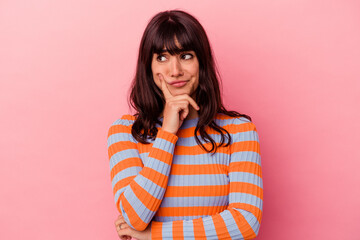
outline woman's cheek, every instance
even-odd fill
[[[153,76],[154,80],[156,85],[161,89],[161,86],[160,81],[157,76]]]

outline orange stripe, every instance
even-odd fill
[[[142,153],[150,152],[153,147],[153,143],[145,144],[139,142],[138,145],[139,143],[139,151],[140,155]]]
[[[243,132],[255,130],[256,132],[256,128],[255,125],[251,122],[245,122],[247,123],[239,124],[227,124],[221,127],[225,129],[230,133]],[[112,125],[110,128],[109,132],[109,136],[112,134],[117,133],[124,132],[121,128],[125,129],[125,132],[132,133],[131,132],[132,123],[128,126],[122,125]],[[183,129],[179,129],[178,133],[176,134],[180,137],[186,137],[193,136],[194,131],[195,127],[190,127],[192,128]],[[221,114],[217,114],[215,118],[215,119],[222,120],[232,120],[234,117],[229,116]],[[127,114],[121,117],[121,119],[126,120],[136,120],[136,116],[135,116]],[[218,132],[214,130],[207,126],[205,129],[209,134],[219,134]],[[160,128],[161,127],[156,128],[159,130]]]
[[[211,174],[227,174],[228,172],[228,166],[220,164],[203,164],[195,165],[197,164],[191,165],[183,165],[173,164],[171,170],[171,175],[190,175]]]
[[[221,215],[217,214],[212,217],[214,224],[218,239],[231,239],[231,237],[228,231],[225,223]]]
[[[143,231],[147,226],[149,224],[147,224],[139,217],[137,213],[125,197],[122,197],[121,201],[123,206],[132,226],[137,230],[139,231]]]
[[[259,223],[261,223],[262,215],[262,211],[257,207],[253,205],[245,203],[231,203],[230,205],[229,203],[229,208],[236,208],[245,210],[252,213],[257,219]]]
[[[172,232],[173,230],[173,239],[184,239],[183,224],[183,222],[181,221],[173,221]]]
[[[113,143],[113,144],[109,146],[108,151],[109,159],[116,153],[124,150],[133,149],[137,149],[137,144],[130,141],[118,141],[120,142]]]
[[[202,218],[197,218],[199,219],[194,219],[193,222],[194,232],[194,236],[196,240],[201,239],[199,240],[203,239],[206,239],[206,235],[204,226]]]
[[[243,141],[239,142],[235,142],[231,145],[230,150],[231,153],[239,152],[244,151],[250,151],[255,152],[259,154],[260,154],[260,149],[259,142],[257,141]]]
[[[252,239],[256,237],[256,235],[252,228],[244,217],[241,213],[235,210],[231,210],[230,212],[233,216],[238,227],[244,239]]]
[[[160,207],[157,213],[157,216],[167,217],[174,216],[188,216],[207,215],[212,215],[220,212],[226,209],[228,207],[226,206],[207,206],[199,207],[201,206],[197,206],[193,207]]]
[[[153,169],[146,167],[144,167],[142,172],[140,174],[146,178],[150,180],[156,184],[161,187],[166,188],[168,180],[168,176],[165,175],[158,172]]]
[[[179,137],[175,134],[169,132],[160,128],[158,131],[156,138],[162,138],[162,139],[175,144],[178,138]]]
[[[139,142],[138,145],[139,153],[147,153],[151,151],[153,147],[153,143],[145,144]],[[166,141],[168,141],[167,139]]]
[[[261,170],[261,166],[258,164],[253,162],[245,161],[243,162],[231,162],[229,168],[229,173],[232,172],[246,172],[254,174],[260,177],[262,177]]]
[[[130,176],[128,177],[127,177],[123,179],[122,179],[115,184],[113,190],[113,194],[115,195],[118,190],[128,185],[136,176]]]
[[[135,116],[128,114],[124,114],[121,118],[121,119],[130,120],[136,120],[136,116]]]
[[[153,196],[134,181],[129,185],[139,200],[150,210],[154,212],[157,211],[161,203],[161,200],[158,199]]]
[[[254,124],[255,123],[249,122],[241,124],[230,124],[226,126],[230,129],[230,130],[232,134],[240,132],[255,131],[256,131],[256,128]]]
[[[126,133],[131,134],[131,128],[130,126],[120,125],[112,125],[109,129],[108,133],[108,137],[112,135],[113,134],[122,133]]]
[[[116,174],[123,170],[127,168],[134,167],[143,167],[143,164],[140,158],[134,157],[130,158],[129,158],[122,160],[115,165],[111,170],[110,174],[111,176],[111,180],[113,179]]]
[[[202,154],[206,154],[207,152],[203,150],[200,146],[201,145],[189,146],[183,146],[177,145],[174,151],[175,156],[176,155],[192,155],[194,156]],[[226,147],[222,146],[217,149],[217,152],[220,153],[229,154],[229,150],[228,147]],[[211,143],[203,143],[203,145],[206,149],[210,150],[212,147]],[[218,146],[218,143],[217,144]]]
[[[167,164],[170,164],[173,158],[173,155],[170,153],[161,149],[155,148],[153,148],[149,153],[148,157],[151,157],[163,162]]]
[[[206,196],[225,196],[229,194],[229,185],[218,185],[210,186],[212,185],[208,186],[168,186],[165,193],[165,197],[187,197]]]
[[[229,147],[225,147],[223,146],[218,148],[217,151],[218,153],[229,154],[232,152],[251,151],[256,152],[260,154],[259,143],[258,141],[242,141],[240,142],[234,142],[231,146],[229,152]],[[174,151],[175,156],[176,155],[189,155],[194,156],[206,153],[200,146],[201,145],[189,146],[183,146],[177,145]],[[203,146],[208,150],[212,148],[212,147],[211,143],[203,143]]]
[[[151,230],[151,239],[154,240],[158,239],[161,240],[162,238],[162,229],[163,223],[161,222],[152,221]]]
[[[123,193],[121,193],[116,203],[116,206],[120,214],[121,213],[122,215],[122,212],[120,208],[120,201],[123,197]]]
[[[221,126],[223,128],[229,132],[230,134],[234,134],[239,132],[256,131],[255,125],[253,123],[249,122],[250,123],[236,124],[228,124]],[[184,129],[179,129],[179,130],[176,135],[181,138],[192,137],[194,136],[194,132],[196,127],[194,126],[195,127],[191,127]],[[213,129],[208,126],[207,126],[203,129],[209,134],[216,135],[218,135],[221,134],[217,131]],[[197,136],[200,136],[199,130],[197,133]]]
[[[263,189],[260,187],[254,184],[243,182],[232,182],[230,185],[230,191],[231,193],[236,192],[238,192],[250,194],[258,197],[263,200]]]

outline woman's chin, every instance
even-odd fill
[[[186,90],[176,89],[175,90],[171,90],[171,94],[174,96],[185,94],[189,95],[190,97],[190,92]]]

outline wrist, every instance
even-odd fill
[[[150,227],[150,233],[149,240],[153,239],[152,238],[152,222],[151,220]]]
[[[176,131],[175,134],[173,131],[169,130],[168,130],[165,128],[161,128],[161,130],[167,132],[168,133],[172,133],[170,134],[176,135]]]

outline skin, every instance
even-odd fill
[[[151,66],[154,80],[157,86],[161,89],[161,83],[158,75],[161,74],[164,78],[169,89],[172,95],[174,96],[182,94],[187,94],[194,98],[195,98],[194,92],[198,86],[199,82],[199,64],[198,60],[194,51],[188,51],[175,55],[170,55],[170,53],[166,52],[159,54],[154,53]],[[185,86],[179,88],[171,85],[169,83],[176,80],[190,80]]]
[[[185,94],[189,96],[193,99],[196,99],[195,92],[199,84],[199,63],[196,55],[194,51],[185,51],[176,55],[171,55],[167,52],[159,54],[153,54],[153,57],[151,67],[155,83],[163,92],[167,90],[162,86],[161,79],[161,75],[165,81],[167,89],[169,90],[168,99],[171,97],[180,96]],[[199,116],[192,103],[189,109],[189,114],[185,116],[188,120]],[[187,84],[180,88],[170,85],[170,81],[171,82],[177,80],[188,80]],[[181,47],[176,38],[175,37],[175,43],[180,49]],[[161,115],[162,117],[164,114],[164,110]]]
[[[131,228],[125,221],[123,216],[121,215],[119,215],[115,222],[115,225],[119,238],[123,240],[130,240],[132,237],[137,239],[138,240],[150,240],[151,238],[150,233],[151,235],[151,224],[149,224],[147,228],[143,231],[138,231]]]
[[[162,129],[171,133],[176,134],[185,119],[191,119],[199,116],[197,112],[200,108],[195,101],[195,92],[199,84],[199,63],[194,51],[187,51],[173,56],[166,52],[159,54],[153,54],[153,57],[151,66],[155,83],[162,91],[166,102],[162,113],[163,119]],[[122,215],[119,215],[115,222],[115,225],[119,238],[123,240],[129,240],[133,237],[139,240],[146,240],[151,239],[151,224],[143,231],[138,231],[131,228],[125,221]],[[170,85],[171,82],[176,80],[188,80],[187,84],[180,88]],[[180,48],[179,44],[175,38],[176,43]]]

